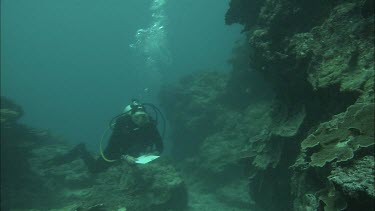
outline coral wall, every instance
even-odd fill
[[[215,190],[215,183],[227,188],[236,181],[247,180],[250,207],[261,210],[373,210],[374,194],[374,149],[374,21],[373,0],[314,1],[270,0],[260,1],[232,0],[225,18],[227,24],[239,23],[243,25],[247,40],[236,48],[231,59],[234,68],[229,75],[219,75],[212,73],[204,73],[187,77],[174,89],[169,87],[162,92],[161,97],[164,107],[170,111],[168,118],[173,127],[172,138],[175,144],[174,151],[185,161],[184,166],[208,181],[205,183]],[[184,151],[186,146],[195,146],[186,154],[178,154]],[[172,99],[178,99],[176,104]]]

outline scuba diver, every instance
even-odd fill
[[[49,161],[50,164],[60,165],[74,160],[79,157],[84,161],[90,172],[97,173],[106,170],[113,163],[120,160],[124,160],[130,164],[135,164],[137,157],[143,154],[147,154],[160,155],[163,151],[163,145],[162,138],[157,129],[157,121],[158,113],[163,117],[158,108],[152,104],[140,104],[137,100],[133,99],[130,105],[126,106],[122,113],[112,119],[100,142],[100,152],[101,156],[97,159],[94,158],[86,148],[84,143],[79,144],[66,154],[56,157]],[[109,129],[113,129],[107,146],[103,152],[102,148],[102,142],[105,135]],[[155,121],[146,111],[145,105],[151,107],[157,116]],[[164,131],[165,129],[165,119],[163,118],[164,124]]]

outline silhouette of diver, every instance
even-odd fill
[[[116,121],[113,125],[113,131],[110,137],[109,142],[101,157],[95,159],[86,148],[84,143],[79,144],[67,153],[53,158],[48,163],[56,165],[59,165],[70,162],[78,158],[82,159],[91,173],[96,173],[104,171],[116,161],[122,159],[131,164],[135,164],[135,158],[144,153],[160,154],[163,150],[163,144],[162,139],[156,127],[156,121],[152,119],[145,109],[145,107],[136,100],[133,100],[130,105],[126,106],[122,114],[116,117]]]

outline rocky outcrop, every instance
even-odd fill
[[[32,150],[32,156],[29,160],[33,171],[43,183],[42,187],[50,191],[55,200],[48,206],[60,210],[129,210],[177,210],[185,210],[187,202],[187,194],[185,184],[176,170],[168,161],[161,158],[146,165],[130,165],[125,162],[119,162],[104,172],[97,174],[91,174],[84,163],[81,159],[76,159],[70,162],[60,165],[50,165],[48,161],[57,155],[64,154],[69,151],[68,147],[59,144],[55,145],[47,144]]]
[[[157,160],[148,165],[140,166],[130,166],[125,163],[111,168],[107,171],[100,174],[95,178],[90,187],[85,189],[77,201],[76,205],[82,209],[86,209],[95,205],[101,205],[106,210],[119,210],[124,207],[128,210],[185,210],[187,202],[187,194],[185,185],[180,176],[169,162],[165,160]],[[66,200],[67,205],[70,202]]]
[[[326,172],[333,171],[336,176],[340,170],[347,168],[359,170],[358,168],[344,166],[351,165],[365,156],[373,156],[374,132],[373,128],[374,50],[373,0],[359,1],[282,1],[266,0],[260,7],[258,2],[253,2],[246,11],[254,11],[258,7],[256,21],[243,23],[243,14],[237,14],[232,11],[240,11],[234,6],[240,4],[233,0],[227,14],[233,20],[245,25],[248,31],[249,47],[254,51],[249,57],[251,68],[260,73],[274,88],[276,95],[275,105],[286,116],[281,120],[287,123],[290,116],[301,116],[302,123],[295,125],[298,132],[293,136],[287,137],[289,144],[300,145],[300,152],[292,150],[289,156],[299,154],[295,162],[289,159],[289,163],[278,171],[288,171],[287,167],[292,163],[291,195],[295,202],[293,206],[295,210],[313,210],[320,206],[327,210],[340,210],[346,207],[350,209],[372,209],[369,202],[375,200],[371,194],[359,194],[365,190],[358,190],[357,194],[349,194],[345,191],[343,183],[333,182],[332,178],[337,178]],[[372,169],[368,166],[364,172],[368,173],[366,181],[372,182]],[[279,112],[270,120],[274,123],[279,121]],[[273,210],[264,200],[264,208]],[[367,202],[359,205],[359,199]],[[356,172],[357,176],[365,173]]]
[[[198,186],[202,189],[210,189],[209,194],[221,203],[223,207],[231,207],[236,210],[248,210],[251,206],[251,199],[247,192],[247,188],[242,185],[247,184],[246,177],[243,171],[243,164],[242,160],[248,156],[253,149],[243,147],[251,140],[248,139],[256,134],[265,127],[261,124],[267,122],[267,116],[263,117],[264,105],[259,103],[257,110],[251,109],[246,111],[250,116],[244,116],[243,113],[230,106],[230,100],[228,100],[226,90],[224,90],[227,81],[226,75],[212,72],[206,72],[182,78],[181,83],[173,87],[170,86],[162,92],[162,104],[165,110],[172,111],[167,113],[167,117],[172,123],[172,135],[171,137],[174,142],[173,154],[178,154],[177,157],[182,160],[179,165],[183,170],[185,176],[188,180],[189,187],[193,187]],[[251,117],[260,119],[252,122]],[[195,193],[192,193],[194,198]]]
[[[219,117],[223,109],[221,105],[217,103],[222,95],[227,81],[222,74],[212,72],[208,72],[196,76],[192,75],[181,79],[179,84],[173,85],[165,85],[160,93],[160,97],[163,108],[167,111],[166,115],[170,122],[172,122],[171,127],[172,137],[175,141],[171,144],[172,148],[171,152],[176,159],[182,159],[194,155],[199,148],[204,138],[221,127],[212,124],[215,119]]]
[[[185,78],[175,89],[163,90],[161,99],[166,110],[170,111],[168,118],[173,126],[174,150],[183,152],[190,143],[195,147],[186,154],[180,156],[185,159],[184,167],[198,178],[206,181],[205,185],[216,190],[218,185],[225,188],[237,180],[248,180],[249,206],[262,210],[314,210],[318,209],[331,210],[373,210],[371,203],[375,200],[368,185],[373,186],[373,168],[365,164],[364,160],[369,161],[373,158],[374,135],[374,60],[374,17],[372,0],[322,1],[300,1],[274,0],[258,1],[232,0],[225,18],[227,24],[242,23],[248,40],[236,47],[231,62],[234,68],[228,76],[224,75],[214,80],[213,73],[205,73]],[[357,185],[353,184],[360,179],[365,181]],[[239,176],[244,169],[246,178]],[[202,101],[208,103],[202,107]],[[219,87],[218,82],[224,85]]]
[[[305,159],[310,160],[309,166],[322,167],[327,163],[334,161],[339,162],[350,160],[353,158],[356,151],[361,149],[370,147],[374,145],[374,103],[366,104],[360,104],[358,103],[348,108],[347,112],[337,115],[330,121],[322,123],[316,131],[309,135],[306,139],[301,142],[301,150],[306,151],[311,148],[310,152],[306,152]]]
[[[1,111],[0,109],[1,114],[0,119],[0,123],[4,125],[10,125],[15,123],[18,119],[22,117],[23,113],[23,112],[22,108],[9,99],[2,96],[1,97]]]
[[[47,135],[46,131],[37,130],[18,123],[17,120],[22,117],[23,109],[11,100],[2,96],[1,99],[1,140],[1,201],[2,199],[1,210],[8,210],[13,207],[24,208],[28,208],[29,205],[33,206],[38,199],[42,198],[46,199],[39,204],[44,207],[46,201],[51,199],[45,189],[41,186],[43,182],[36,173],[32,171],[32,167],[28,161],[32,156],[32,149],[39,146],[43,143],[43,138]],[[34,192],[33,190],[39,190],[38,192]]]
[[[249,44],[254,51],[250,59],[252,68],[259,72],[267,78],[279,92],[278,96],[286,103],[293,103],[312,95],[316,90],[338,86],[338,93],[352,93],[358,95],[372,87],[373,69],[373,59],[374,55],[373,48],[373,27],[372,16],[369,16],[366,8],[369,1],[348,1],[340,4],[335,1],[323,1],[319,4],[315,2],[307,1],[292,2],[288,1],[274,1],[270,0],[264,2],[262,7],[257,11],[258,17],[257,25],[252,24],[252,29],[249,33]],[[251,10],[260,3],[253,3],[247,11]],[[230,15],[233,9],[231,8],[226,15]]]

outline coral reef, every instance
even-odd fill
[[[184,183],[174,167],[164,160],[157,160],[147,165],[137,167],[126,165],[120,165],[114,168],[110,168],[107,172],[101,173],[95,181],[95,185],[91,188],[89,196],[82,200],[87,204],[104,204],[108,210],[115,210],[125,206],[129,210],[182,210],[185,208],[187,201],[186,188]]]
[[[354,161],[351,165],[347,166],[337,166],[333,168],[328,179],[341,188],[345,193],[345,194],[349,195],[353,197],[358,197],[359,194],[367,194],[368,196],[373,198],[375,196],[374,185],[374,171],[375,165],[373,156],[366,156],[362,158]]]
[[[194,76],[194,75],[183,77],[178,85],[165,85],[160,94],[160,98],[164,109],[168,111],[166,114],[168,118],[173,124],[171,125],[172,129],[172,137],[177,141],[172,144],[172,153],[176,159],[181,159],[195,153],[199,147],[203,139],[209,134],[219,128],[212,123],[213,119],[218,118],[222,110],[221,105],[216,103],[218,99],[224,91],[226,81],[225,77],[221,74],[213,72],[208,72]],[[189,136],[181,136],[181,134],[189,134]]]
[[[36,147],[40,146],[43,142],[43,138],[48,134],[45,131],[35,130],[17,122],[18,119],[22,116],[23,112],[22,108],[9,99],[2,96],[1,99],[1,155],[1,210],[8,210],[14,206],[18,206],[18,208],[27,208],[28,205],[34,205],[38,198],[44,198],[47,200],[41,201],[42,207],[46,201],[50,200],[49,196],[41,186],[43,182],[33,170],[28,160],[32,155],[31,150]],[[35,194],[35,189],[41,190]]]
[[[225,16],[225,20],[226,24],[241,23],[239,24],[245,25],[245,30],[249,29],[252,25],[256,23],[260,9],[262,5],[262,1],[260,0],[249,1],[237,0],[232,0],[229,5],[230,9],[227,12]]]
[[[184,161],[181,165],[189,174],[200,178],[202,185],[212,189],[216,197],[220,197],[218,184],[231,192],[230,185],[235,181],[248,181],[249,203],[251,208],[262,210],[373,210],[373,168],[369,166],[374,155],[374,23],[373,0],[315,1],[305,0],[301,1],[273,0],[259,1],[231,0],[225,19],[227,24],[238,23],[244,25],[244,31],[247,39],[235,48],[231,62],[233,68],[229,75],[222,75],[219,79],[212,73],[195,74],[182,80],[176,87],[163,90],[161,100],[165,109],[171,112],[167,117],[173,126],[174,152],[182,152],[188,144],[194,144],[187,154],[178,154]],[[243,170],[245,178],[239,176]]]
[[[232,207],[232,209],[246,210],[251,207],[251,199],[248,195],[245,187],[241,187],[242,184],[246,184],[246,175],[243,173],[241,160],[250,154],[251,148],[245,149],[242,147],[249,141],[248,138],[258,133],[258,130],[263,128],[262,121],[266,121],[267,117],[262,116],[265,110],[260,102],[256,110],[248,110],[249,117],[240,112],[235,109],[228,109],[229,105],[226,96],[227,94],[224,89],[226,82],[225,75],[211,72],[204,72],[183,78],[179,84],[174,89],[170,87],[162,92],[162,105],[168,110],[167,117],[173,124],[173,130],[172,137],[175,142],[173,154],[178,154],[177,157],[186,160],[179,166],[182,168],[186,178],[196,178],[188,180],[188,186],[190,187],[198,185],[202,188],[207,186],[211,190],[210,195],[215,199],[221,202],[223,207]],[[251,117],[261,119],[257,121],[252,121]],[[188,150],[189,153],[179,153]],[[188,86],[184,86],[186,81]],[[187,134],[182,137],[181,134]]]
[[[365,209],[371,209],[370,203],[375,198],[370,195],[364,196],[358,192],[365,191],[368,187],[360,186],[363,190],[356,189],[356,194],[349,193],[344,185],[333,181],[334,176],[330,175],[330,170],[336,174],[364,156],[369,156],[373,155],[374,133],[374,97],[373,93],[374,85],[374,24],[373,0],[357,1],[319,1],[319,3],[310,1],[279,1],[267,0],[259,7],[259,1],[247,5],[249,11],[259,8],[257,20],[245,23],[241,22],[243,14],[232,12],[239,9],[232,6],[241,4],[234,0],[226,16],[234,16],[232,20],[245,25],[248,31],[249,47],[253,49],[253,53],[249,56],[251,68],[259,72],[274,88],[276,95],[275,105],[276,109],[275,115],[271,116],[273,124],[279,122],[276,117],[280,116],[280,111],[288,116],[298,116],[302,118],[300,124],[296,124],[296,136],[291,136],[286,138],[301,144],[301,151],[289,151],[294,155],[298,154],[295,161],[289,160],[291,167],[291,193],[294,198],[294,210],[313,210],[320,206],[327,210],[340,210],[344,208],[360,210]],[[363,166],[365,169],[354,168],[358,175],[365,171],[368,184],[373,186],[371,168]],[[331,199],[328,195],[338,196]],[[367,201],[361,205],[360,200]],[[284,172],[288,169],[279,169]],[[282,157],[279,166],[283,161]]]
[[[313,166],[323,167],[326,163],[334,160],[338,162],[350,160],[354,157],[354,152],[364,147],[368,147],[374,145],[374,103],[369,104],[356,104],[348,108],[347,112],[337,115],[330,121],[322,123],[317,130],[308,136],[301,144],[302,150],[319,146],[319,150],[311,155],[311,160],[310,165]]]

